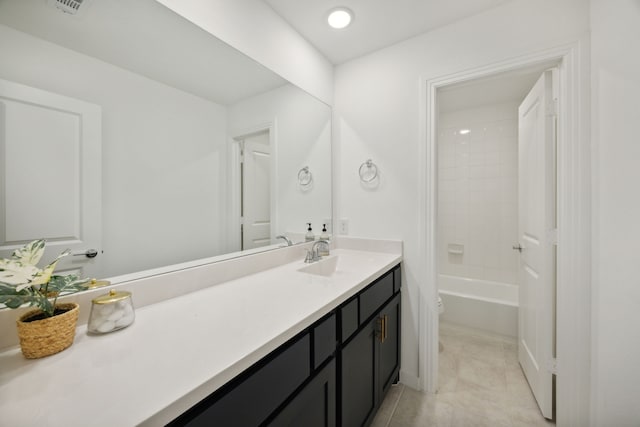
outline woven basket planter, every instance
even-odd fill
[[[23,355],[29,359],[35,359],[51,355],[59,352],[71,346],[74,340],[79,310],[78,304],[74,303],[56,304],[56,311],[65,311],[56,315],[37,320],[29,320],[42,314],[42,310],[34,310],[27,313],[20,317],[17,321],[17,325],[21,348]]]

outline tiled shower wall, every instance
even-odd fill
[[[517,284],[518,254],[511,247],[518,242],[517,143],[517,112],[518,102],[492,105],[440,114],[439,120],[438,155],[438,253],[439,273],[472,278]]]

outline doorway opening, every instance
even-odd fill
[[[273,200],[275,196],[273,178],[274,170],[273,159],[274,151],[271,127],[264,127],[238,136],[233,137],[235,157],[234,166],[236,179],[232,183],[232,198],[236,207],[233,214],[235,226],[231,233],[233,237],[232,241],[236,242],[237,250],[249,250],[271,245],[274,223],[274,205]]]
[[[537,370],[540,360],[555,359],[555,297],[555,249],[552,245],[535,245],[546,238],[546,233],[539,233],[537,228],[555,229],[555,211],[547,222],[532,230],[530,225],[544,222],[547,210],[535,208],[548,206],[548,210],[555,210],[555,134],[545,135],[545,127],[555,128],[555,112],[543,112],[545,104],[556,105],[558,94],[556,89],[543,100],[546,79],[550,90],[557,87],[557,75],[549,71],[558,65],[558,61],[550,61],[440,87],[436,91],[437,107],[436,130],[437,172],[436,257],[437,285],[439,292],[440,327],[461,326],[477,331],[477,339],[491,337],[484,345],[493,350],[488,358],[480,352],[475,359],[469,355],[478,345],[472,336],[464,340],[451,337],[451,329],[445,329],[445,336],[451,345],[442,347],[442,362],[453,367],[458,356],[464,365],[468,356],[478,363],[494,363],[506,380],[494,383],[488,393],[528,393],[521,390],[526,378],[544,417],[552,418],[553,393],[552,374],[544,368]],[[460,376],[469,381],[477,380],[479,389],[487,387],[488,382],[480,376],[441,368],[440,385],[449,385]],[[530,255],[537,250],[548,255],[550,265],[539,266],[540,254]],[[541,289],[540,283],[547,287],[548,293],[532,292],[532,288]],[[519,403],[530,405],[533,400],[530,395]],[[530,319],[547,318],[543,325]],[[517,364],[519,359],[525,376]]]
[[[589,104],[585,95],[589,89],[587,50],[584,43],[577,42],[540,52],[436,78],[426,77],[422,80],[421,133],[424,143],[419,146],[420,230],[420,252],[424,263],[420,271],[421,280],[419,319],[419,377],[417,381],[421,389],[430,393],[437,392],[439,356],[438,352],[439,330],[438,300],[437,191],[437,92],[439,88],[538,65],[559,63],[559,98],[563,101],[558,113],[557,180],[557,201],[556,332],[556,344],[557,366],[555,360],[542,361],[544,369],[554,370],[561,380],[556,383],[556,419],[559,424],[573,420],[582,420],[588,423],[590,394],[590,278],[589,269],[591,254],[589,221],[591,209],[590,193]]]

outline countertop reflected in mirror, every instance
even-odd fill
[[[92,0],[75,16],[63,13],[47,2],[0,1],[0,49],[3,53],[0,80],[89,103],[100,108],[101,162],[101,218],[85,218],[79,210],[78,221],[95,221],[100,232],[99,256],[90,261],[76,259],[60,268],[73,272],[82,260],[82,274],[92,277],[133,277],[199,262],[207,262],[280,247],[283,243],[274,237],[284,233],[299,241],[310,221],[317,235],[331,217],[331,108],[153,0],[126,2]],[[5,257],[16,247],[41,236],[60,243],[78,240],[83,236],[42,236],[37,227],[22,223],[20,228],[28,231],[6,235],[0,243],[0,256]],[[73,191],[73,187],[56,181],[41,184],[57,191]],[[298,175],[305,168],[312,173],[312,182],[302,184]],[[9,113],[13,104],[0,93],[0,98]],[[4,142],[9,149],[13,143],[8,136]],[[9,121],[14,117],[8,113],[2,119]]]

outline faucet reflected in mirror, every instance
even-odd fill
[[[279,235],[275,237],[277,238],[275,239],[282,239],[286,241],[287,245],[288,246],[292,246],[292,241],[287,237],[283,235]]]
[[[322,223],[331,217],[331,108],[154,0],[138,0],[133,8],[129,2],[93,2],[82,15],[69,16],[44,2],[0,1],[0,92],[3,81],[95,106],[100,115],[95,134],[99,139],[96,162],[102,169],[101,173],[86,172],[75,162],[83,148],[83,137],[64,145],[75,149],[65,167],[51,167],[68,171],[47,180],[48,186],[69,175],[78,182],[59,184],[65,191],[63,205],[80,207],[61,229],[44,230],[37,217],[25,218],[19,197],[6,202],[14,224],[2,224],[12,233],[0,239],[0,256],[7,256],[24,243],[44,236],[63,245],[80,240],[87,234],[82,227],[88,226],[98,235],[96,243],[87,241],[77,249],[96,248],[96,258],[75,257],[74,264],[60,265],[61,271],[81,268],[83,277],[109,278],[113,284],[149,274],[148,270],[184,263],[204,263],[282,247],[277,237],[305,231],[298,226],[307,222]],[[253,160],[253,182],[268,182],[266,191],[255,192],[262,207],[253,223],[266,229],[261,238],[261,248],[241,253],[243,214],[248,202],[242,200],[242,185],[235,172],[246,166],[247,153],[241,153],[234,138],[259,132],[270,127],[270,160],[258,156]],[[38,149],[6,150],[41,158],[39,165],[51,164],[47,149],[61,138],[44,130],[32,135]],[[25,121],[10,121],[29,104],[0,93],[0,107],[6,111],[7,130]],[[13,174],[0,185],[19,182],[28,174],[8,169],[7,165],[25,164],[33,159],[8,159],[0,165],[0,175]],[[94,214],[85,213],[84,192],[92,185],[100,195],[101,208]],[[304,191],[298,186],[297,173],[304,166],[314,171],[313,188]],[[19,140],[8,137],[2,142],[9,148],[19,145]],[[38,186],[32,181],[12,194]],[[68,111],[54,106],[46,111]],[[259,216],[268,216],[268,223]]]

